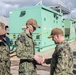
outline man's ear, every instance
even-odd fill
[[[58,37],[59,39],[59,35],[55,35],[56,40]]]
[[[59,35],[56,36],[59,37]]]

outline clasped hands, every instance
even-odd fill
[[[39,64],[43,64],[45,60],[44,57],[43,57],[39,55],[35,55],[34,58],[37,62]]]

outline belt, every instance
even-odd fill
[[[20,62],[33,62],[33,60],[27,59],[20,59]]]

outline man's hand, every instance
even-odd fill
[[[37,55],[36,56],[35,54],[34,59],[38,62],[36,63],[43,64],[45,60],[44,57]]]

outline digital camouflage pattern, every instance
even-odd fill
[[[65,41],[64,41],[60,43],[56,46],[54,54],[52,55],[51,64],[51,74],[49,75],[73,75],[73,53],[71,52],[71,48],[70,48],[68,43]]]
[[[17,57],[20,58],[19,69],[19,75],[37,75],[36,70],[35,60],[33,59],[35,54],[34,43],[32,37],[32,35],[29,35],[24,32],[22,33],[18,36],[16,43],[17,45],[16,51]]]
[[[2,42],[0,42],[0,75],[10,75],[10,59],[8,46],[4,43]]]

